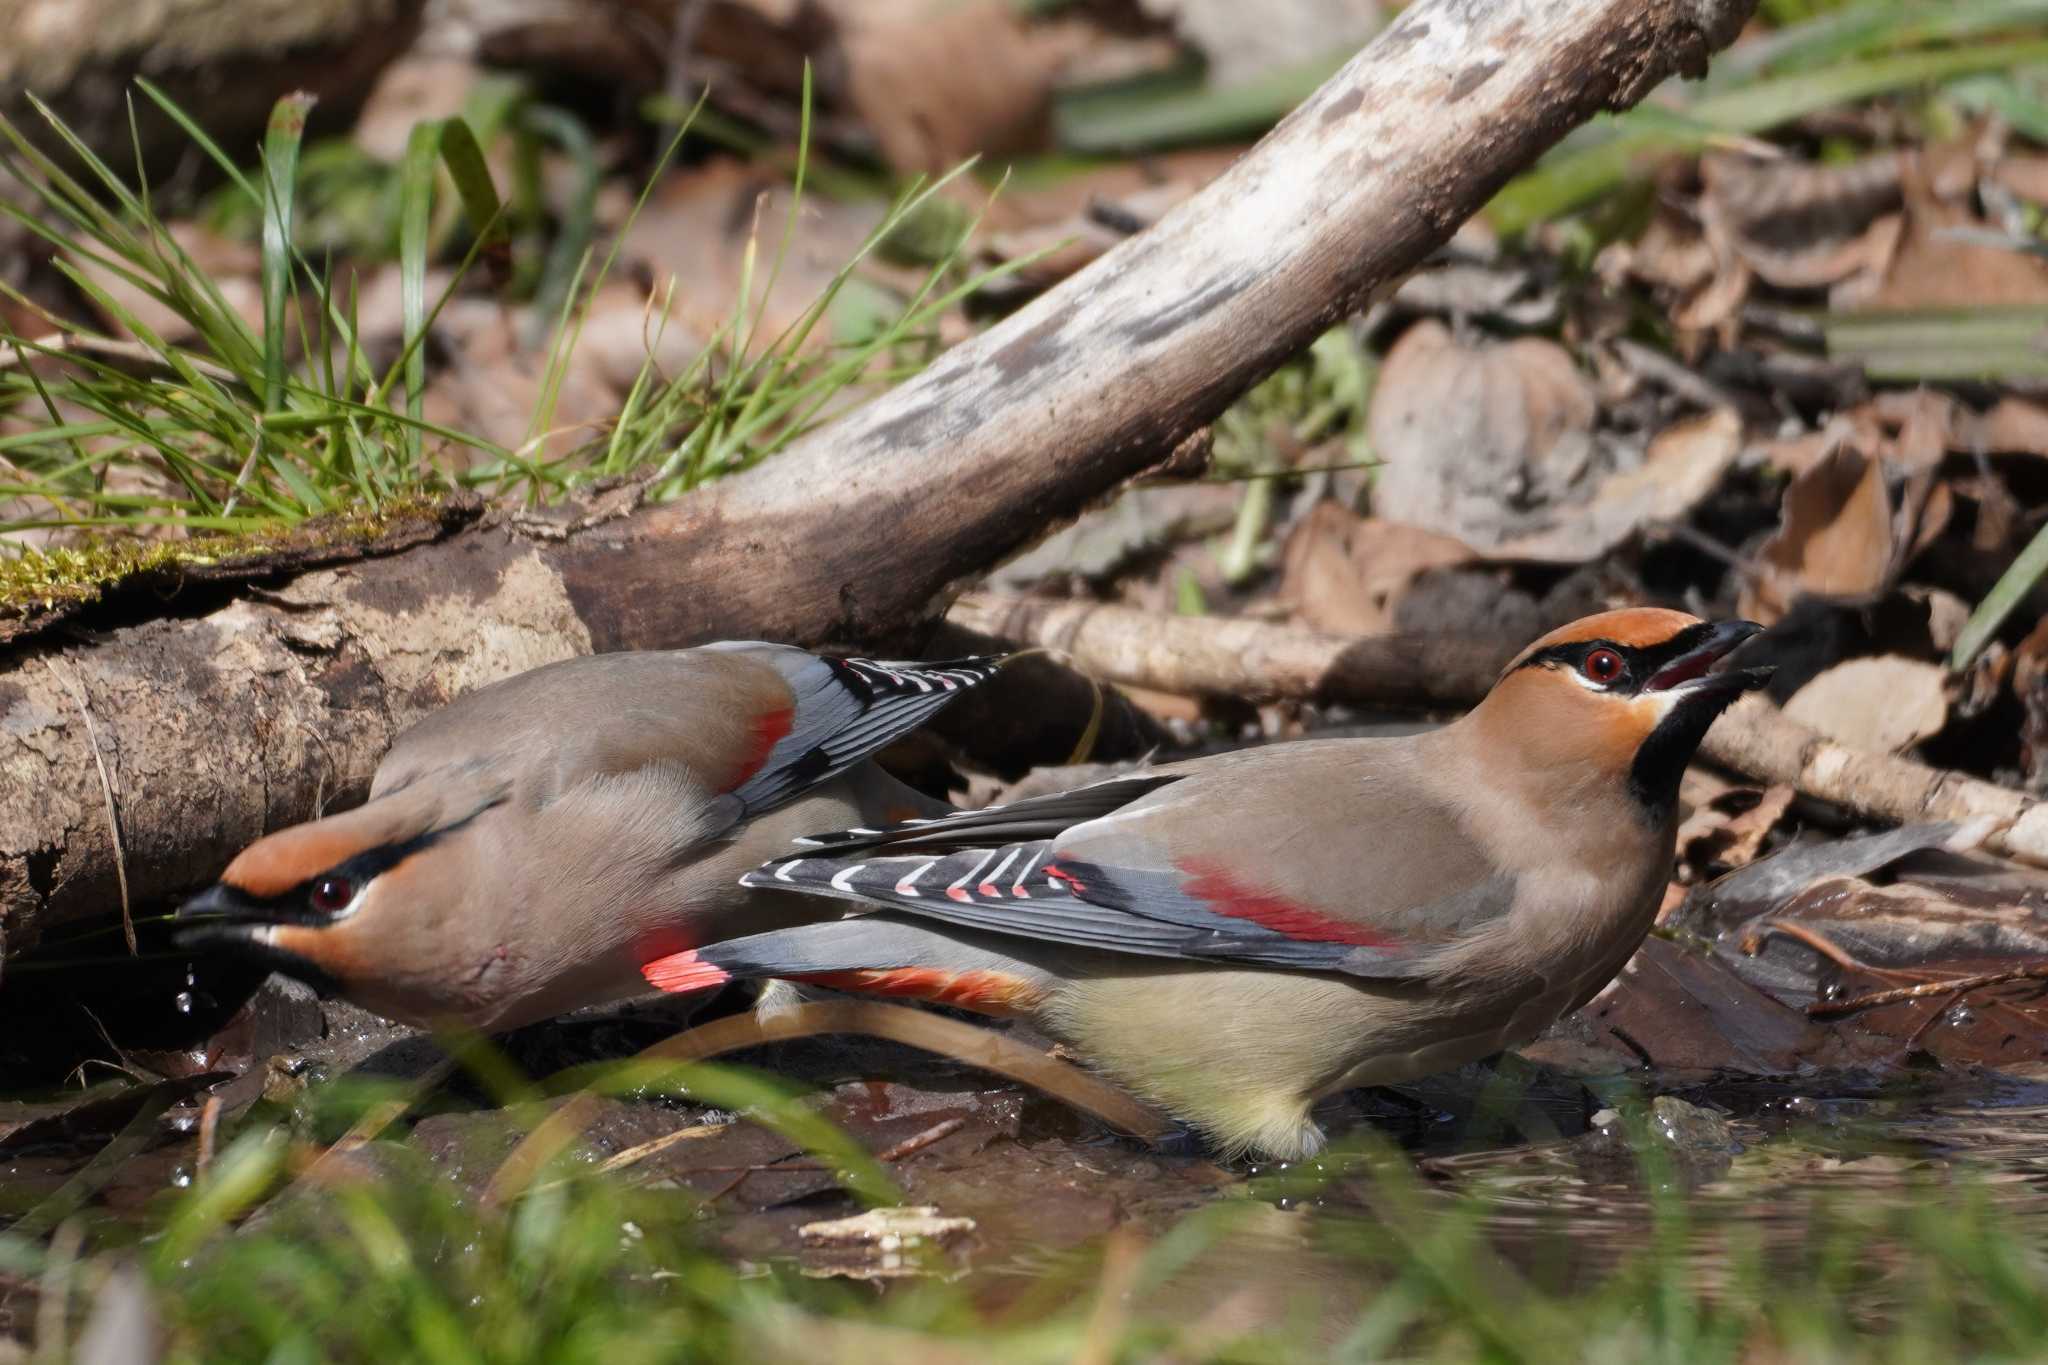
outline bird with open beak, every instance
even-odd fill
[[[1306,740],[1181,763],[999,808],[819,837],[743,880],[861,903],[851,916],[684,951],[647,964],[647,980],[666,991],[696,990],[737,977],[775,976],[1029,1016],[1117,1080],[1207,1134],[1222,1150],[1300,1159],[1323,1144],[1309,1111],[1319,1097],[1354,1086],[1393,1083],[1456,1066],[1525,1041],[1599,992],[1647,934],[1672,868],[1679,778],[1715,717],[1769,672],[1715,667],[1760,628],[1744,621],[1713,625],[1674,610],[1632,609],[1591,616],[1538,639],[1507,667],[1481,705],[1445,728],[1402,738]]]
[[[993,658],[910,664],[826,658],[785,646],[736,641],[677,651],[603,654],[550,664],[474,691],[416,724],[392,744],[361,807],[267,835],[236,857],[216,884],[182,906],[180,944],[257,953],[284,971],[402,1022],[501,1029],[648,991],[639,969],[646,960],[702,943],[819,918],[817,901],[742,887],[740,876],[808,830],[913,817],[947,809],[887,775],[869,757],[997,670]]]

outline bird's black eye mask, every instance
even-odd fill
[[[258,897],[222,881],[184,902],[176,914],[181,919],[323,927],[333,923],[350,909],[363,888],[383,873],[469,823],[481,810],[463,819],[399,842],[372,847],[275,895]]]
[[[1704,622],[1685,628],[1658,646],[1628,646],[1602,639],[1553,645],[1530,654],[1516,668],[1553,667],[1569,670],[1587,682],[1618,695],[1630,696],[1669,689],[1704,674],[1723,654],[1713,647],[1718,637],[1715,626]]]

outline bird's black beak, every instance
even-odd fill
[[[1724,704],[1741,693],[1765,686],[1774,671],[1768,666],[1732,670],[1722,665],[1738,648],[1762,632],[1763,626],[1744,620],[1704,624],[1687,633],[1681,642],[1682,652],[1664,664],[1642,685],[1645,692],[1681,692],[1686,696],[1711,696]]]
[[[174,914],[179,926],[172,934],[173,945],[181,950],[204,953],[226,953],[261,963],[305,982],[324,997],[340,994],[340,983],[320,965],[268,942],[265,928],[280,921],[274,910],[226,883],[217,883],[185,900]]]
[[[177,920],[226,919],[247,922],[255,918],[256,906],[242,893],[225,883],[216,883],[185,900],[174,913]]]
[[[255,946],[255,931],[266,919],[260,908],[243,893],[225,883],[217,883],[184,900],[175,913],[179,926],[173,933],[173,944],[182,949],[217,950],[245,950]]]

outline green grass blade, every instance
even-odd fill
[[[261,240],[261,286],[264,313],[263,354],[263,400],[265,413],[279,412],[284,402],[286,370],[286,309],[291,293],[295,191],[300,150],[314,96],[301,92],[283,96],[273,105],[263,150],[264,200]]]
[[[1950,660],[1951,670],[1964,670],[1992,638],[2006,619],[2026,598],[2048,572],[2048,527],[2043,527],[2003,574],[1974,610],[1957,638]]]

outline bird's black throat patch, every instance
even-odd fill
[[[1675,805],[1682,776],[1712,724],[1745,690],[1741,685],[1708,687],[1682,696],[1639,746],[1629,772],[1628,791],[1648,820],[1655,824],[1663,822]]]

